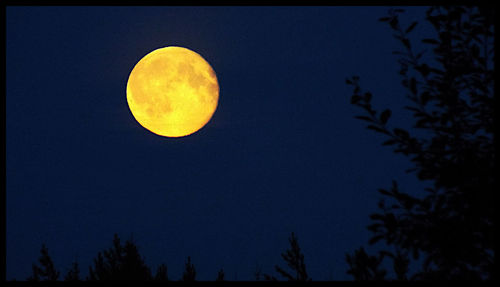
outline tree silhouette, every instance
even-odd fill
[[[77,261],[74,261],[71,268],[66,275],[64,279],[66,281],[78,281],[80,280],[79,276],[80,272],[79,265]]]
[[[410,259],[409,261],[408,252],[404,251],[397,250],[396,255],[390,254],[387,255],[393,259],[393,268],[396,275],[396,279],[402,281],[408,280],[407,279],[407,275],[409,267]]]
[[[275,264],[275,269],[280,275],[284,277],[289,281],[309,281],[312,279],[308,277],[304,260],[304,256],[299,246],[297,238],[293,232],[289,238],[290,248],[280,255],[285,261],[290,269],[291,269],[291,273],[285,270],[279,266]],[[274,276],[267,274],[263,274],[264,279],[267,281],[278,281]]]
[[[271,275],[267,274],[262,274],[263,277],[265,281],[278,281],[277,278]]]
[[[141,255],[139,254],[137,246],[130,240],[126,241],[124,245],[121,244],[118,235],[114,233],[113,247],[98,253],[94,260],[94,266],[89,266],[89,274],[85,279],[89,281],[103,280],[104,281],[116,280],[143,281],[168,281],[167,268],[166,264],[160,264],[153,279],[149,268],[145,263]],[[47,248],[43,243],[39,260],[41,267],[33,264],[33,274],[26,279],[30,281],[57,281],[60,273],[55,268],[51,258],[49,256]],[[81,281],[80,276],[80,268],[78,263],[75,259],[64,278],[64,281]]]
[[[417,260],[422,254],[422,267],[409,279],[492,279],[494,258],[493,227],[494,203],[494,167],[495,155],[493,141],[493,70],[494,10],[487,7],[466,6],[430,7],[426,13],[426,20],[436,32],[437,37],[423,39],[422,43],[432,48],[433,59],[424,60],[425,51],[416,52],[411,44],[410,35],[417,21],[403,29],[399,20],[402,9],[390,10],[388,16],[379,20],[390,25],[395,37],[402,43],[404,50],[394,52],[399,56],[400,74],[411,105],[404,107],[413,114],[414,121],[413,131],[388,127],[391,110],[387,109],[379,114],[371,105],[372,94],[361,90],[358,76],[345,81],[354,88],[350,103],[363,109],[367,114],[355,117],[368,123],[367,127],[387,137],[383,145],[392,146],[395,153],[406,155],[414,166],[406,172],[412,172],[421,180],[429,183],[424,196],[418,197],[401,191],[395,180],[391,188],[378,190],[384,198],[379,203],[380,212],[371,215],[373,223],[367,228],[374,233],[369,243],[373,244],[381,240],[395,249],[398,254],[385,250],[380,252],[380,258],[392,258],[397,279],[407,279],[409,259]],[[373,266],[352,266],[348,272],[356,278],[355,271],[369,269]],[[417,130],[423,131],[420,136],[415,135]],[[374,279],[373,274],[362,279]],[[350,262],[359,256],[355,253]],[[393,204],[387,205],[386,200]]]
[[[383,259],[383,256],[371,256],[366,253],[363,247],[360,247],[360,249],[356,250],[353,256],[346,254],[346,260],[350,268],[346,273],[353,276],[355,280],[381,280],[385,279],[386,270],[380,268],[380,265]]]
[[[196,271],[194,266],[191,262],[191,259],[189,255],[187,258],[187,261],[185,265],[185,269],[183,274],[182,281],[195,281],[196,275]]]
[[[124,246],[121,245],[120,240],[116,233],[113,240],[113,247],[98,253],[97,257],[94,260],[94,268],[89,267],[89,280],[115,280],[142,281],[151,280],[152,276],[149,268],[145,263],[143,259],[139,254],[137,246],[129,240],[126,241]]]
[[[218,272],[218,274],[216,280],[217,281],[224,281],[225,275],[224,270],[221,268]]]
[[[167,267],[165,264],[161,264],[157,269],[156,276],[155,274],[154,280],[157,281],[168,281]]]
[[[41,255],[39,258],[40,267],[32,263],[32,272],[33,272],[31,276],[26,279],[29,281],[56,281],[61,273],[55,269],[54,264],[48,252],[48,248],[43,243],[40,251]]]

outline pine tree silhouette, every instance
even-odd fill
[[[290,281],[308,281],[312,280],[308,277],[304,261],[304,256],[301,252],[298,242],[297,238],[293,232],[292,232],[289,239],[290,247],[286,252],[281,254],[282,258],[287,262],[288,266],[293,272],[289,273],[277,265],[275,267],[276,271],[286,278]]]
[[[31,281],[56,281],[61,273],[55,269],[54,264],[48,252],[48,248],[43,243],[40,251],[41,255],[39,258],[40,267],[34,264],[32,266],[32,275],[26,280]]]
[[[304,260],[304,256],[301,251],[298,242],[297,238],[293,232],[289,238],[290,248],[283,253],[281,255],[291,270],[291,273],[285,270],[277,265],[275,265],[275,269],[280,275],[284,277],[289,281],[311,281],[306,271],[306,268]],[[271,275],[267,274],[263,274],[264,280],[269,281],[277,281],[277,278]]]
[[[154,280],[157,281],[168,281],[167,267],[165,264],[161,264],[157,269],[157,271]]]
[[[256,269],[255,267],[254,275],[255,281],[259,281],[261,280],[261,276],[263,276],[262,271],[262,269],[260,265],[258,264],[256,264]]]
[[[152,280],[150,269],[145,263],[141,255],[139,254],[137,246],[129,240],[126,241],[124,246],[121,245],[120,240],[116,233],[113,240],[113,247],[98,253],[97,257],[94,260],[94,268],[89,267],[89,280],[102,280],[106,281],[113,280],[142,281]]]
[[[185,270],[183,274],[182,281],[195,281],[196,277],[196,271],[194,266],[191,262],[191,259],[189,255],[187,258],[187,261],[185,265]]]
[[[224,281],[225,275],[224,270],[221,268],[218,272],[218,274],[216,280],[217,281]]]
[[[71,268],[66,275],[64,279],[66,281],[78,281],[80,280],[79,276],[80,272],[79,265],[77,261],[74,261]]]

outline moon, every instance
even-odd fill
[[[209,63],[201,56],[195,52],[183,47],[170,46],[157,49],[144,56],[132,69],[127,82],[126,92],[128,105],[134,117],[142,127],[158,135],[168,137],[182,137],[195,133],[208,123],[217,108],[219,96],[219,87],[216,75]]]

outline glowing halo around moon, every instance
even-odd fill
[[[217,107],[219,95],[219,87],[216,75],[210,64],[198,54],[186,48],[173,46],[169,46],[152,51],[141,59],[132,70],[128,79],[126,91],[128,105],[134,117],[141,126],[158,135],[168,137],[183,137],[194,133],[206,125],[211,118]]]

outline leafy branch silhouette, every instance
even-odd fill
[[[396,249],[396,254],[387,250],[380,251],[378,258],[392,258],[397,279],[406,280],[410,255],[412,260],[418,260],[420,253],[424,255],[422,269],[411,276],[410,279],[493,279],[493,222],[494,206],[492,198],[494,193],[493,102],[493,11],[483,7],[452,7],[430,7],[426,13],[426,19],[436,31],[437,38],[425,38],[420,42],[432,47],[434,59],[423,62],[425,51],[415,52],[410,40],[410,34],[418,24],[414,21],[406,28],[402,27],[399,19],[402,9],[390,9],[387,17],[380,18],[380,21],[388,23],[405,50],[393,52],[399,57],[401,83],[407,91],[406,95],[412,104],[404,108],[412,113],[415,122],[413,128],[427,132],[422,136],[415,136],[413,132],[400,128],[388,128],[388,122],[392,112],[387,108],[379,114],[371,105],[372,93],[363,92],[359,84],[360,78],[356,76],[346,80],[347,84],[353,86],[352,104],[364,110],[365,114],[355,117],[368,123],[367,128],[388,137],[382,144],[393,147],[394,152],[408,156],[414,167],[406,171],[415,174],[419,180],[431,182],[431,186],[425,189],[426,195],[420,198],[401,191],[399,185],[394,180],[390,189],[378,189],[381,196],[395,203],[387,207],[385,200],[378,202],[381,212],[370,215],[374,222],[367,228],[374,233],[368,244],[374,244],[381,240]],[[356,251],[354,256],[348,256],[351,267],[348,271],[356,279],[376,279],[376,272],[368,273],[374,268],[372,260],[367,260],[363,266],[351,264],[358,257],[367,257],[360,251]]]

